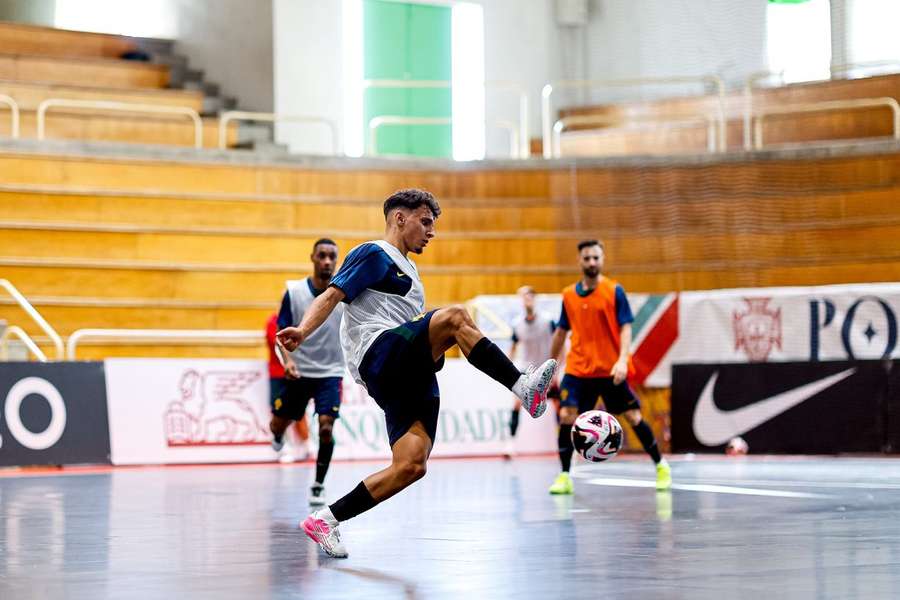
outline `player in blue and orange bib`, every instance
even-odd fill
[[[582,280],[564,289],[560,319],[552,342],[551,357],[558,357],[571,331],[571,347],[566,357],[565,374],[561,382],[560,399],[559,454],[563,470],[550,488],[550,494],[573,494],[573,485],[569,472],[574,449],[571,437],[572,425],[579,414],[593,409],[601,396],[607,412],[624,416],[657,466],[657,489],[664,490],[671,487],[671,474],[669,464],[662,458],[651,428],[643,419],[638,400],[627,380],[634,372],[629,350],[632,339],[631,323],[634,319],[624,289],[616,281],[601,275],[605,256],[602,243],[596,240],[586,240],[578,244],[580,265],[583,273]]]

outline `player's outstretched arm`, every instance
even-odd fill
[[[337,287],[331,286],[316,298],[306,311],[300,324],[296,327],[287,327],[276,334],[279,341],[287,351],[293,351],[321,325],[322,325],[334,309],[345,297],[344,292]]]

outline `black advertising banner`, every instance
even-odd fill
[[[900,453],[900,361],[894,361],[889,363],[890,367],[887,406],[885,407],[887,438],[886,451],[893,453]]]
[[[672,396],[672,447],[675,452],[721,450],[730,439],[740,436],[747,442],[752,453],[832,454],[842,452],[881,452],[888,449],[890,395],[889,374],[898,367],[889,361],[835,361],[828,362],[757,363],[718,365],[677,365],[673,367]]]
[[[109,463],[110,448],[104,367],[102,362],[49,363],[19,362],[15,363],[0,363],[0,466],[96,463]]]

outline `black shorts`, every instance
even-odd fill
[[[431,311],[388,331],[383,332],[368,349],[359,367],[359,372],[369,394],[384,412],[389,442],[392,447],[416,421],[421,421],[434,444],[440,405],[440,397],[436,373],[443,367],[444,359],[434,362],[429,338],[429,323],[435,311]]]
[[[270,379],[270,404],[273,414],[286,419],[295,420],[302,419],[310,399],[315,399],[315,412],[320,415],[324,415],[339,418],[339,412],[342,396],[342,377],[334,377],[314,378],[302,377],[298,379]]]
[[[620,414],[629,410],[640,408],[639,401],[626,380],[619,385],[615,385],[612,378],[581,378],[566,373],[561,381],[560,400],[562,407],[577,407],[579,414],[592,410],[597,406],[598,398],[602,397],[603,403],[607,412],[614,414]]]

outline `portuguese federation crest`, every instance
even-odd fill
[[[781,309],[772,309],[768,305],[772,298],[744,298],[747,305],[745,313],[738,310],[733,313],[733,325],[735,340],[735,350],[743,350],[747,356],[750,362],[766,362],[773,348],[782,349]]]

